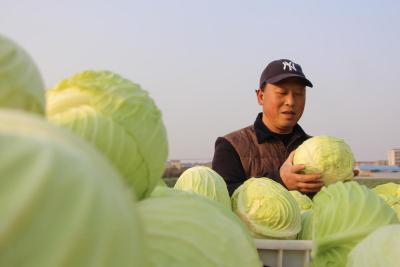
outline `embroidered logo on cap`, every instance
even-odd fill
[[[289,69],[289,71],[293,71],[291,70],[297,71],[295,66],[293,62],[289,61],[290,62],[285,61],[281,62],[283,63],[283,70],[286,70],[286,67],[290,68]]]

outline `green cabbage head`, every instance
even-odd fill
[[[197,166],[188,169],[182,173],[176,182],[174,188],[185,191],[201,195],[209,198],[220,203],[230,210],[231,210],[231,202],[230,198],[225,181],[223,179],[220,175],[210,168],[205,166]]]
[[[301,230],[297,237],[297,239],[302,240],[312,240],[313,238],[313,220],[312,222],[313,216],[313,211],[311,210],[307,210],[301,214]]]
[[[310,138],[297,148],[293,160],[293,165],[302,164],[306,166],[302,172],[306,174],[315,173],[321,173],[321,179],[326,186],[337,181],[351,180],[353,176],[354,157],[350,147],[341,139],[330,136],[322,135]]]
[[[389,196],[400,197],[400,184],[392,183],[394,182],[390,182],[388,183],[382,184],[375,187],[373,190],[380,195],[385,195]]]
[[[133,83],[116,74],[106,71],[87,71],[77,74],[70,78],[64,80],[59,83],[47,93],[47,115],[50,122],[68,128],[94,145],[105,154],[134,190],[139,199],[149,195],[157,184],[162,175],[167,157],[167,143],[166,132],[161,117],[161,113],[146,91],[142,90],[139,85]]]
[[[7,108],[18,109],[39,114],[44,114],[45,110],[45,94],[43,81],[37,66],[27,52],[17,44],[4,36],[0,35],[0,107]]]
[[[163,197],[179,195],[185,194],[184,195],[190,194],[190,193],[180,190],[172,188],[165,186],[161,186],[159,185],[155,187],[153,191],[150,195],[149,197],[151,198],[154,197]]]
[[[313,203],[311,199],[306,195],[296,190],[292,190],[290,191],[289,191],[295,199],[299,206],[301,213],[305,213],[304,212],[309,210],[312,209]]]
[[[350,252],[348,259],[347,267],[399,267],[400,239],[400,224],[395,225],[391,225],[380,227],[365,238]]]
[[[234,191],[232,198],[232,209],[242,220],[248,227],[254,237],[258,238],[281,239],[295,239],[301,228],[301,220],[300,209],[294,197],[280,184],[268,178],[250,178]]]
[[[164,267],[168,266],[181,267],[236,267],[257,267],[262,266],[253,240],[245,227],[235,215],[218,203],[201,196],[173,189],[163,189],[170,192],[145,199],[138,204],[140,214],[144,224],[147,244],[150,255],[150,267]]]
[[[355,247],[355,245],[375,230],[386,225],[400,223],[394,211],[376,194],[365,186],[352,181],[344,183],[340,182],[322,188],[313,199],[314,203],[313,212],[313,218],[314,238],[312,254],[312,266],[318,267],[321,266],[341,267],[346,265],[348,253]]]
[[[1,110],[0,115],[0,202],[0,266],[28,267],[43,267],[130,266],[145,266],[145,250],[143,244],[144,238],[131,191],[127,189],[118,173],[104,157],[84,141],[64,130],[49,124],[41,118],[17,111]]]
[[[387,183],[376,186],[373,190],[381,197],[384,199],[387,204],[393,208],[397,215],[400,220],[400,185],[392,182],[389,183]]]

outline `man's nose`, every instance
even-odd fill
[[[289,106],[293,106],[295,104],[295,100],[294,96],[292,92],[289,92],[286,97],[285,100],[285,104]]]

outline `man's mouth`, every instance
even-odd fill
[[[288,115],[293,115],[293,117],[296,113],[293,111],[284,111],[281,113]]]

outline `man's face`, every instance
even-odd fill
[[[276,133],[284,134],[292,132],[293,128],[301,117],[304,110],[306,94],[305,93],[305,87],[303,83],[296,78],[288,78],[276,84],[267,84],[263,92],[260,90],[257,91],[257,98],[259,103],[263,108],[263,121],[270,130]]]

